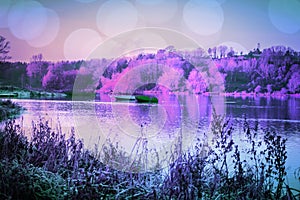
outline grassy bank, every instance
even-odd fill
[[[113,167],[113,163],[131,160],[114,144],[108,143],[102,148],[102,152],[98,150],[93,151],[85,149],[83,142],[75,138],[74,130],[68,138],[58,129],[52,130],[46,121],[33,122],[31,139],[26,138],[21,127],[12,121],[8,121],[0,134],[0,199],[278,199],[282,198],[289,199],[296,199],[300,197],[299,191],[294,191],[286,185],[285,178],[286,173],[285,164],[287,157],[285,146],[286,140],[275,133],[265,131],[263,138],[258,138],[257,127],[251,127],[245,119],[244,126],[244,138],[247,145],[243,147],[236,144],[232,138],[232,123],[220,116],[215,116],[210,133],[213,137],[206,137],[199,139],[191,151],[181,154],[174,152],[169,166],[165,169],[158,169],[146,172],[132,171],[120,171]],[[142,158],[136,160],[136,167],[143,164]],[[247,155],[247,160],[242,156]],[[140,158],[144,155],[138,155]]]
[[[0,122],[13,117],[20,114],[22,110],[22,108],[18,105],[14,103],[10,100],[0,100]]]
[[[0,85],[0,96],[5,97],[24,98],[62,98],[67,97],[67,94],[63,93],[55,92],[50,92],[34,90],[31,90],[17,87],[8,85]]]

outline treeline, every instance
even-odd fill
[[[250,52],[246,55],[236,56],[231,56],[220,59],[214,59],[219,71],[225,75],[226,91],[228,92],[241,91],[261,93],[274,93],[279,92],[283,94],[289,93],[292,94],[300,92],[300,53],[288,48],[281,46],[277,46],[275,47],[268,48],[261,51],[258,49]]]
[[[300,93],[300,53],[288,48],[281,46],[277,46],[261,50],[258,48],[245,55],[236,55],[231,47],[227,53],[225,48],[221,48],[222,51],[219,58],[212,49],[208,53],[201,49],[197,49],[193,51],[177,51],[173,48],[168,47],[155,53],[143,54],[132,57],[125,57],[114,60],[110,59],[97,59],[86,61],[71,61],[51,62],[43,61],[41,55],[33,56],[32,61],[28,63],[14,62],[0,62],[1,73],[0,74],[0,84],[5,85],[11,85],[23,88],[30,89],[70,93],[75,90],[82,92],[89,92],[94,91],[107,93],[113,91],[117,88],[120,93],[131,92],[138,89],[145,90],[159,90],[164,87],[173,92],[188,92],[201,93],[211,91],[237,92],[258,93],[271,93],[289,94]],[[124,84],[120,87],[120,82]]]
[[[72,86],[83,61],[70,62],[66,61],[59,62],[55,63],[44,61],[33,61],[29,63],[24,63],[18,62],[14,63],[10,62],[2,62],[0,65],[1,70],[0,77],[0,82],[4,85],[12,85],[17,87],[24,88],[31,90],[40,90],[62,92],[68,92],[72,91]]]

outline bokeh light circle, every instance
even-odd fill
[[[222,26],[223,26],[224,18],[223,10],[219,3],[217,1],[213,0],[200,0],[202,1],[194,0],[189,0],[185,5],[183,11],[183,20],[189,29],[194,32],[201,35],[209,35],[214,34],[221,30]]]
[[[167,64],[160,64],[153,60],[149,60],[145,62],[143,61],[138,61],[122,76],[121,76],[113,87],[112,96],[117,96],[120,94],[125,93],[130,95],[134,95],[143,87],[150,84],[155,84],[160,87],[165,94],[164,95],[160,95],[158,104],[151,104],[143,105],[141,111],[136,113],[132,107],[137,107],[135,110],[142,106],[133,106],[127,103],[128,106],[121,105],[112,107],[116,124],[123,133],[132,138],[136,139],[140,138],[141,130],[144,126],[148,131],[144,132],[144,137],[150,138],[155,137],[163,138],[163,132],[166,132],[167,123],[171,123],[179,128],[180,126],[180,117],[176,120],[172,119],[171,115],[175,118],[180,115],[180,106],[177,101],[171,108],[167,108],[168,96],[173,92],[170,88],[171,76],[177,74],[176,80],[181,79],[181,74],[174,68]],[[140,55],[148,52],[156,53],[157,49],[146,49],[144,48],[130,52],[131,57]],[[168,75],[163,80],[158,71],[163,72]],[[126,113],[125,116],[118,113]],[[174,116],[175,110],[177,110],[176,115]],[[160,119],[156,117],[160,115]],[[138,117],[134,116],[138,114]]]
[[[35,47],[43,47],[50,44],[57,36],[60,28],[60,20],[56,12],[50,9],[46,9],[47,13],[47,20],[45,29],[43,30],[39,36],[31,40],[27,40],[27,42],[30,46]]]
[[[174,18],[178,9],[178,1],[176,0],[156,0],[152,1],[146,0],[138,0],[134,3],[141,16],[143,16],[145,21],[156,25],[164,23]]]
[[[284,33],[293,34],[299,31],[300,29],[300,2],[297,0],[287,0],[289,1],[283,0],[270,0],[268,9],[269,17],[273,25],[280,31]]]
[[[79,59],[83,59],[87,58],[90,54],[102,41],[102,39],[98,32],[94,30],[90,29],[79,29],[75,31],[74,31],[69,35],[65,41],[64,46],[64,52],[65,58],[70,60]]]
[[[19,1],[11,7],[11,8],[8,15],[8,26],[12,34],[16,37],[20,39],[27,40],[32,40],[40,36],[46,27],[47,23],[47,12],[46,8],[42,6],[39,2],[35,1]]]
[[[108,36],[112,36],[121,33],[121,32],[130,30],[136,27],[137,22],[138,20],[138,16],[136,8],[129,2],[124,0],[109,0],[102,4],[98,11],[96,21],[97,19],[97,24],[99,31]]]

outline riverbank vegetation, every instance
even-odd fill
[[[224,117],[215,115],[210,130],[205,137],[198,139],[188,152],[180,153],[174,150],[169,166],[148,171],[128,170],[124,171],[116,168],[112,165],[130,159],[116,144],[106,143],[104,147],[93,150],[86,149],[83,142],[75,137],[74,129],[68,137],[58,128],[53,130],[46,121],[33,122],[31,137],[27,138],[21,126],[12,121],[7,121],[5,126],[0,132],[0,199],[7,199],[281,199],[296,199],[300,197],[300,191],[295,190],[287,185],[285,179],[286,172],[285,163],[287,156],[285,139],[275,133],[265,130],[261,138],[257,132],[262,131],[257,125],[251,125],[245,120],[243,125],[244,131],[243,140],[246,145],[241,145],[232,138],[232,122]],[[136,166],[143,165],[143,159],[137,160]],[[144,155],[137,155],[141,158]]]
[[[1,74],[0,75],[0,85],[8,85],[31,90],[66,93],[71,95],[74,91],[79,92],[89,92],[110,93],[121,79],[128,78],[131,84],[126,84],[121,92],[125,93],[131,91],[134,86],[144,85],[143,90],[160,90],[160,85],[167,87],[173,92],[187,92],[200,93],[211,92],[217,87],[222,91],[229,93],[260,94],[275,95],[296,94],[300,94],[300,53],[283,46],[275,46],[261,50],[258,48],[248,53],[239,54],[231,48],[221,47],[211,49],[207,52],[202,49],[198,49],[187,52],[176,51],[173,47],[159,50],[155,53],[141,54],[135,56],[129,57],[116,58],[115,60],[102,58],[85,61],[68,61],[52,62],[44,61],[42,54],[34,55],[29,63],[0,61]],[[133,73],[135,82],[133,82],[133,78],[125,74]],[[145,84],[147,83],[157,83],[155,84]]]
[[[16,117],[15,116],[20,114],[22,110],[22,107],[15,103],[14,103],[10,100],[0,100],[0,122],[1,122],[10,118]]]

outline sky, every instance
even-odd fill
[[[201,47],[205,49],[216,46],[225,45],[232,47],[238,52],[247,52],[255,48],[259,42],[262,49],[276,45],[284,45],[300,52],[300,0],[150,0],[70,0],[62,0],[58,1],[48,0],[0,0],[0,34],[10,42],[12,61],[23,61],[28,62],[32,56],[41,53],[44,59],[49,61],[76,60],[87,59],[92,52],[102,44],[115,38],[127,32],[153,27],[184,35],[194,41]],[[151,42],[160,43],[162,48],[175,44],[179,41],[165,40],[165,36],[161,37],[160,32],[154,32],[147,32],[145,37],[134,40],[149,40],[147,47],[151,46]],[[127,34],[129,40],[135,34]]]

